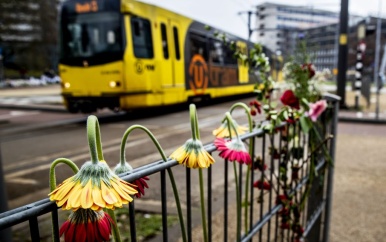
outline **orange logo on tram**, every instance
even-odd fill
[[[189,85],[190,87],[196,95],[200,94],[204,94],[205,91],[208,85],[208,68],[204,58],[200,55],[197,54],[192,57],[189,68]]]

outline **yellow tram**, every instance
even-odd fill
[[[176,104],[198,99],[214,98],[247,93],[252,93],[255,82],[249,75],[247,66],[240,63],[233,57],[233,51],[213,34],[216,29],[206,30],[204,24],[178,14],[156,6],[132,0],[67,0],[62,3],[60,14],[60,57],[59,70],[62,81],[62,94],[67,111],[89,113],[101,108],[109,108],[115,110],[123,110]],[[236,42],[238,47],[246,49],[247,45],[246,41],[235,36],[227,34],[228,39]]]

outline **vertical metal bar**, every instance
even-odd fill
[[[224,242],[227,242],[228,240],[228,229],[227,231],[228,225],[228,161],[226,160],[224,164],[224,222],[223,226],[224,224],[223,230],[224,228]]]
[[[53,238],[54,236],[53,240],[55,241],[59,241],[60,237],[59,239],[59,226],[58,221],[59,223],[58,219],[59,221],[58,214],[58,210],[56,209],[54,209],[51,213],[52,218],[52,222]]]
[[[213,241],[212,240],[212,169],[211,165],[208,169],[207,174],[207,193],[208,191],[207,197],[208,201],[207,202],[208,209],[207,213],[208,229],[208,238],[209,242]]]
[[[133,201],[129,203],[129,216],[130,228],[131,242],[136,242],[136,229],[135,218],[135,214],[134,199]]]
[[[163,240],[164,242],[168,242],[168,233],[167,214],[167,201],[166,182],[166,175],[165,170],[162,170],[161,173],[161,192],[162,210],[162,218],[163,236]]]
[[[307,203],[305,203],[304,206],[302,213],[302,225],[304,226],[306,225],[307,211]],[[302,146],[304,150],[306,146],[306,134],[302,132],[302,138],[303,136],[302,142]],[[302,165],[301,174],[300,176],[302,180],[304,177],[304,168]],[[303,158],[302,164],[303,166],[304,159],[304,155]],[[303,192],[301,193],[304,193],[304,190],[302,189]],[[305,152],[305,150],[302,151]]]
[[[191,173],[190,168],[186,168],[186,190],[187,216],[187,236],[188,242],[192,242],[192,227],[191,202]]]
[[[376,41],[375,45],[376,51],[375,50],[374,71],[374,82],[376,85],[376,107],[375,111],[376,115],[376,120],[380,119],[379,118],[380,95],[380,82],[379,77],[378,77],[380,73],[379,71],[379,66],[380,50],[382,30],[381,26],[382,22],[381,16],[382,8],[382,1],[378,0],[378,14],[376,32]],[[383,74],[384,70],[380,70]]]
[[[277,187],[276,187],[278,194],[276,195],[280,195],[280,178],[281,180],[280,173],[280,165],[282,161],[282,156],[281,154],[279,160],[278,165],[279,163],[277,170],[278,170],[278,174]],[[280,214],[276,213],[275,218],[275,234],[274,241],[278,241],[278,237],[279,219],[279,215]],[[283,141],[282,132],[280,132],[279,139],[279,153],[282,154],[282,145]],[[288,123],[285,127],[286,128],[288,134]],[[271,186],[275,186],[274,185],[271,178]],[[284,159],[287,157],[288,153],[288,150],[284,158]],[[287,133],[287,137],[288,139],[288,135]]]
[[[2,159],[1,148],[2,143],[0,141],[0,198],[1,196],[0,203],[0,213],[5,212],[8,210],[8,204],[7,193],[4,178],[5,177],[3,171]],[[12,240],[11,229],[9,228],[1,231],[0,232],[0,241],[4,241],[11,242]]]
[[[243,164],[239,163],[239,175],[238,179],[239,179],[238,183],[239,187],[239,195],[238,193],[240,203],[240,207],[238,209],[241,210],[237,212],[241,215],[238,218],[239,221],[237,222],[240,224],[240,228],[239,228],[241,231],[237,231],[240,236],[240,238],[237,238],[237,240],[238,242],[241,238],[241,233],[243,227],[242,224],[242,195],[243,187],[242,183],[243,179],[243,168],[242,170]],[[235,162],[237,161],[232,161]]]
[[[40,237],[38,223],[37,217],[33,217],[29,219],[29,224],[31,239],[32,242],[40,242]]]
[[[270,162],[270,182],[274,181],[273,180],[273,174],[275,166],[274,165],[274,158],[275,142],[275,138],[274,134],[271,134],[270,137],[271,141],[272,151]],[[268,210],[271,211],[272,209],[272,189],[273,191],[272,187],[269,191],[269,197]],[[268,231],[267,237],[267,241],[270,241],[271,229],[271,219],[269,219],[267,227],[267,233]],[[263,188],[262,190],[264,190]],[[279,150],[278,151],[279,153]]]
[[[333,189],[334,175],[335,157],[336,137],[337,131],[338,117],[339,107],[337,101],[333,101],[334,106],[334,110],[333,117],[331,125],[331,134],[333,135],[333,139],[331,140],[330,151],[330,157],[333,165],[329,165],[328,170],[327,186],[326,195],[326,202],[324,220],[323,240],[321,241],[326,242],[330,241],[329,240],[330,223],[331,217],[332,203]]]
[[[263,212],[264,199],[263,194],[264,196],[264,190],[262,189],[260,189],[259,201],[260,205],[260,220],[264,219],[263,218]],[[266,137],[265,139],[266,135],[264,132],[262,140],[262,156],[263,164],[265,164],[265,151],[266,147],[265,143]],[[263,229],[260,229],[259,234],[259,242],[263,241],[262,240],[262,235]],[[260,175],[264,178],[265,172],[263,168]]]
[[[253,200],[254,196],[254,186],[253,188],[254,180],[254,173],[255,167],[254,162],[252,162],[251,167],[251,172],[250,191],[250,196],[249,201],[248,201],[250,206],[249,217],[249,230],[251,231],[253,227],[253,216],[254,208],[253,210],[254,204]],[[253,147],[251,156],[252,160],[253,161],[254,161],[255,153],[255,136],[250,139],[250,142],[252,142],[251,146]],[[252,238],[251,237],[250,242],[252,242]]]

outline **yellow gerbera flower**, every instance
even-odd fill
[[[86,209],[99,210],[103,208],[113,209],[116,207],[122,207],[122,205],[132,201],[134,199],[129,195],[133,195],[137,193],[135,186],[121,179],[111,171],[105,162],[99,162],[95,164],[91,162],[86,162],[82,167],[77,174],[65,180],[54,190],[49,194],[50,200],[56,202],[58,206],[65,210],[76,210],[80,208]]]
[[[220,138],[225,138],[230,137],[229,132],[229,130],[227,122],[223,122],[220,127],[214,130],[213,131],[212,133],[215,137]],[[238,134],[241,135],[245,133],[248,129],[249,128],[240,125],[234,120],[232,120],[234,127],[237,131]],[[231,129],[231,136],[234,137],[236,136],[234,129]]]
[[[179,163],[185,165],[186,167],[193,168],[207,168],[212,164],[215,162],[213,158],[204,148],[201,141],[193,139],[190,139],[186,141],[184,145],[180,147],[176,150],[170,155],[170,158],[174,159]]]

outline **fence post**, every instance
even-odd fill
[[[333,187],[334,177],[335,155],[336,143],[336,139],[338,120],[339,104],[338,106],[339,97],[331,94],[332,98],[328,98],[326,99],[332,101],[334,106],[332,123],[331,124],[331,134],[333,135],[333,139],[331,141],[329,153],[333,164],[328,167],[328,171],[326,196],[326,200],[324,220],[323,242],[328,242],[329,240],[330,225],[332,205]]]
[[[5,185],[4,177],[2,160],[1,147],[1,141],[0,143],[0,198],[1,196],[0,203],[0,213],[2,213],[8,210],[8,204],[7,193]],[[12,241],[11,230],[12,229],[8,228],[1,231],[0,232],[0,242],[10,242]]]

